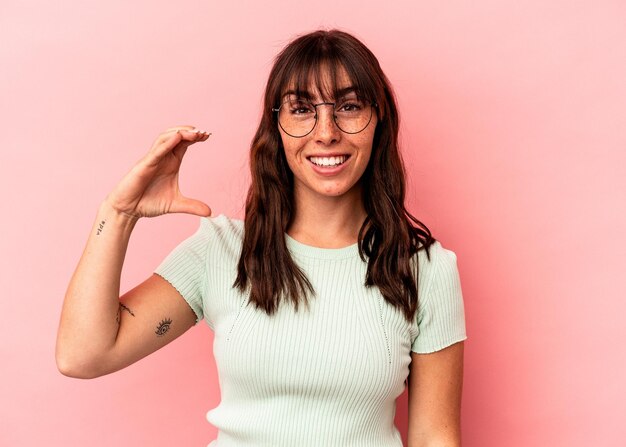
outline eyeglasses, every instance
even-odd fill
[[[325,102],[314,104],[307,99],[293,96],[288,98],[277,108],[270,109],[278,114],[278,122],[283,131],[292,137],[299,138],[306,136],[314,129],[318,120],[317,107],[323,105],[333,105],[333,121],[343,133],[354,134],[361,132],[369,125],[372,115],[372,108],[378,105],[364,99],[353,97],[343,98],[336,102]]]

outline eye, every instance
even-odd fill
[[[364,107],[363,101],[356,99],[346,99],[338,105],[337,110],[343,112],[357,112],[363,109]]]
[[[172,321],[171,319],[163,319],[159,324],[156,329],[155,333],[159,336],[161,336],[167,333],[170,328]]]
[[[309,104],[303,101],[291,101],[289,104],[289,110],[291,114],[300,115],[311,113],[315,113],[311,104]]]

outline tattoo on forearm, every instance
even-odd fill
[[[99,228],[97,230],[97,235],[101,235],[99,234],[101,233],[103,229],[105,224],[105,220],[102,220],[99,224]]]
[[[120,324],[121,320],[121,310],[123,309],[128,312],[128,313],[134,317],[135,317],[135,314],[126,306],[122,303],[119,303],[119,304],[116,317],[116,321],[118,325]]]
[[[168,318],[167,318],[163,320],[162,320],[157,327],[155,332],[159,337],[164,335],[169,331],[172,320]]]

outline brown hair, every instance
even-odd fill
[[[246,200],[245,217],[245,230],[237,277],[233,285],[243,292],[250,286],[249,301],[271,316],[285,297],[293,303],[297,312],[300,298],[308,305],[307,291],[316,294],[309,281],[290,256],[285,239],[285,233],[293,216],[293,175],[287,164],[275,114],[271,109],[278,107],[281,96],[288,86],[295,86],[296,92],[306,92],[312,80],[325,98],[336,98],[338,67],[343,67],[355,88],[356,94],[377,104],[378,119],[369,163],[362,177],[364,206],[367,216],[358,234],[358,248],[361,259],[368,264],[364,285],[378,287],[385,300],[402,311],[408,321],[412,320],[417,308],[418,264],[412,255],[425,248],[429,260],[429,247],[435,240],[427,227],[405,209],[405,170],[397,144],[399,120],[394,93],[374,54],[360,41],[348,33],[334,29],[328,31],[320,30],[299,36],[285,47],[276,57],[266,85],[262,118],[252,142],[250,155],[251,183]],[[332,85],[320,85],[324,68],[330,70]]]

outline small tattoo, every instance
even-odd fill
[[[122,303],[120,303],[120,308],[124,309],[125,310],[129,313],[134,317],[135,315],[129,308]]]
[[[172,320],[168,318],[161,321],[157,327],[155,332],[158,336],[162,336],[166,334],[170,328],[170,326],[172,322]]]
[[[105,224],[105,220],[102,220],[99,224],[99,228],[97,230],[97,235],[99,235],[102,231]]]
[[[119,303],[119,304],[116,316],[116,322],[119,326],[120,325],[121,319],[121,309],[124,309],[134,317],[135,316],[134,314],[128,307],[121,303]]]

